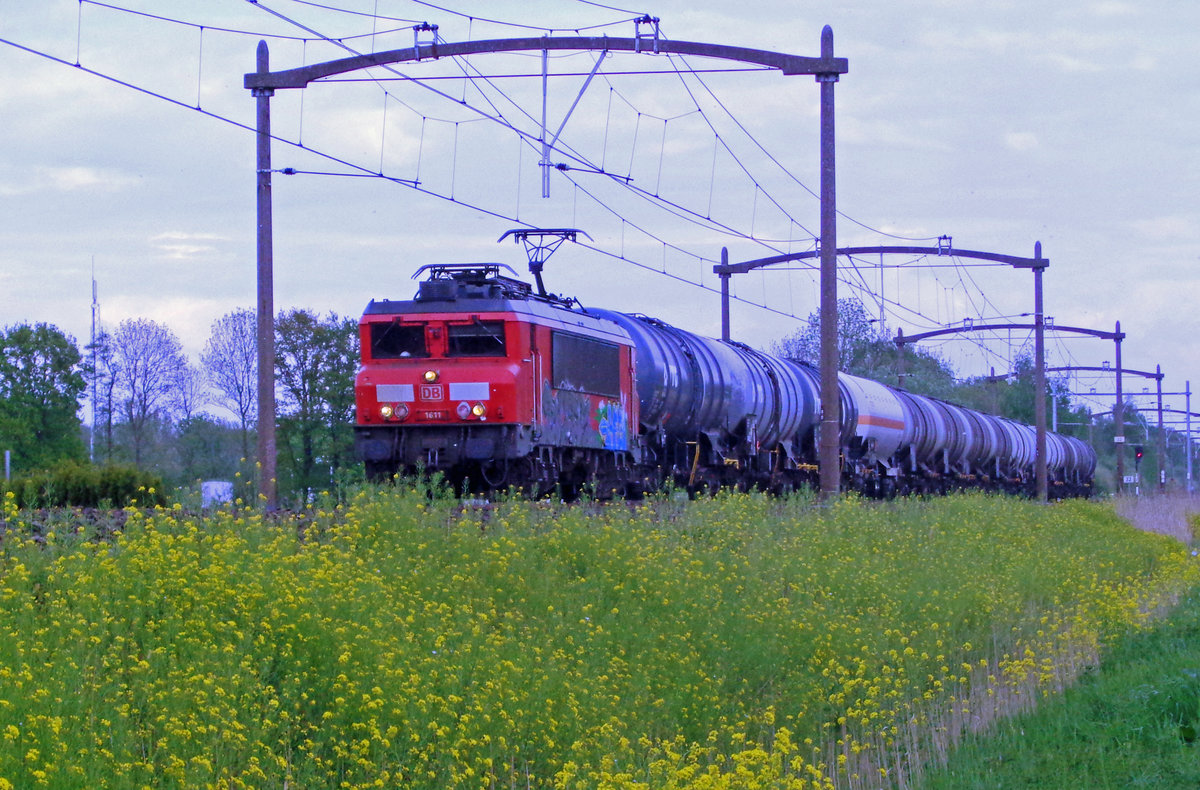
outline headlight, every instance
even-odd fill
[[[423,380],[427,383],[434,383],[438,381],[439,377],[438,371],[430,369],[423,372]]]
[[[465,420],[471,416],[471,408],[469,404],[465,402],[460,402],[455,410],[460,419]]]
[[[471,414],[477,418],[483,418],[486,414],[487,409],[484,403],[476,403],[471,409]]]
[[[382,404],[379,411],[381,418],[386,421],[403,420],[409,415],[409,409],[407,405],[403,403],[393,405],[391,404]]]

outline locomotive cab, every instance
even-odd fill
[[[519,346],[520,336],[503,317],[476,314],[467,319],[423,316],[371,316],[369,310],[360,327],[360,338],[364,352],[363,365],[356,382],[359,425],[451,425],[474,426],[517,421],[529,410],[529,403],[522,403],[522,366],[508,356],[509,346]],[[480,447],[463,450],[478,455]]]

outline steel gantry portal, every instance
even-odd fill
[[[413,47],[349,57],[271,73],[266,42],[259,41],[255,71],[244,75],[244,85],[257,101],[258,323],[259,493],[269,511],[277,508],[274,406],[273,248],[272,236],[270,99],[277,89],[302,89],[323,78],[374,67],[477,54],[522,51],[580,50],[629,52],[648,55],[671,54],[699,56],[755,64],[780,71],[783,75],[812,74],[820,85],[821,234],[828,252],[822,255],[822,282],[827,278],[835,290],[836,209],[835,193],[834,102],[833,86],[848,69],[848,59],[834,57],[832,29],[827,25],[821,30],[820,57],[810,57],[718,44],[670,40],[659,37],[657,19],[646,16],[635,20],[635,36],[631,38],[549,36],[457,42],[415,42]],[[833,404],[834,430],[827,432],[836,442],[837,390],[835,381],[829,388]],[[836,325],[832,326],[828,354],[836,361]],[[544,121],[541,139],[544,153],[548,148]],[[652,24],[653,34],[641,34],[641,25]],[[832,309],[836,310],[836,291],[832,290]],[[413,35],[425,28],[417,25]]]
[[[969,332],[1013,329],[1034,330],[1038,337],[1036,345],[1039,350],[1035,364],[1035,386],[1038,393],[1035,403],[1035,412],[1038,416],[1039,445],[1042,449],[1037,461],[1039,476],[1039,496],[1048,493],[1041,483],[1045,478],[1045,420],[1046,398],[1044,352],[1044,320],[1033,324],[1023,323],[997,323],[971,324],[960,327],[950,327],[906,336],[900,330],[894,340],[898,347],[933,337]],[[1120,330],[1120,323],[1116,322],[1115,332],[1054,324],[1053,331],[1087,335],[1112,340],[1116,343],[1117,388],[1115,412],[1119,417],[1122,407],[1121,384],[1121,343],[1125,336]],[[1124,437],[1121,419],[1117,419],[1117,445],[1118,487],[1123,476],[1124,466],[1123,453]]]
[[[1123,475],[1124,435],[1124,406],[1122,380],[1125,375],[1133,375],[1156,380],[1159,444],[1157,456],[1158,466],[1159,490],[1166,490],[1165,469],[1166,442],[1165,438],[1163,414],[1165,410],[1163,406],[1163,394],[1186,395],[1190,403],[1190,383],[1186,392],[1174,393],[1164,393],[1162,387],[1164,375],[1161,370],[1161,365],[1156,365],[1156,371],[1152,372],[1120,367],[1119,361],[1115,371],[1107,366],[1066,366],[1048,369],[1048,372],[1090,371],[1099,372],[1114,372],[1116,376],[1116,393],[1087,393],[1093,396],[1114,396],[1121,402],[1113,408],[1114,421],[1120,416],[1120,423],[1117,427],[1122,440],[1117,450],[1119,473]],[[1123,478],[1118,481],[1118,490],[1126,482]]]
[[[835,469],[838,461],[836,438],[839,422],[839,404],[836,392],[837,360],[836,335],[836,269],[831,267],[829,274],[832,284],[826,282],[825,258],[840,255],[883,254],[952,255],[958,257],[986,260],[1032,270],[1034,274],[1035,388],[1042,395],[1035,406],[1036,436],[1035,464],[1038,500],[1045,502],[1048,498],[1048,482],[1046,468],[1046,421],[1044,363],[1044,334],[1042,276],[1050,261],[1043,257],[1040,242],[1035,242],[1033,258],[979,251],[951,249],[949,245],[934,247],[904,246],[867,246],[839,248],[831,252],[822,241],[819,250],[774,256],[732,264],[728,263],[726,250],[722,252],[722,264],[714,266],[714,271],[721,279],[722,307],[722,339],[730,341],[730,279],[733,274],[744,273],[766,266],[818,257],[822,258],[820,323],[821,327],[822,428],[820,453],[822,492],[826,491],[826,469]],[[832,449],[825,446],[825,436],[831,437]],[[834,390],[827,404],[826,389]],[[832,298],[827,299],[827,284]],[[836,478],[832,483],[836,492]]]

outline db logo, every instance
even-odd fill
[[[443,389],[443,385],[440,384],[420,385],[420,399],[426,401],[440,401],[444,399]]]

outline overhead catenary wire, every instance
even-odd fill
[[[802,188],[813,197],[819,199],[819,195],[810,188],[785,166],[738,120],[703,79],[696,79],[714,101],[738,127],[757,148],[791,180]],[[839,216],[879,235],[899,240],[918,241],[929,241],[936,240],[936,236],[922,237],[909,237],[892,234],[872,227],[849,216],[839,209],[837,212]],[[693,69],[689,66],[685,73],[696,75],[703,72]],[[687,64],[686,56],[679,55],[679,59]],[[683,70],[676,72],[682,74]]]
[[[586,158],[559,144],[552,146],[552,150],[569,154],[572,161],[579,162],[591,167],[587,171],[624,181],[624,186],[648,200],[657,203],[676,216],[683,219],[690,217],[695,221],[702,219],[698,213],[675,202],[671,201],[631,183],[640,122],[644,116],[666,121],[673,119],[650,115],[637,111],[638,123],[635,129],[634,141],[630,149],[630,162],[626,177],[605,171],[603,166],[595,167]],[[525,132],[504,119],[502,111],[492,101],[488,100],[494,114],[479,112],[490,120],[495,120],[523,137],[531,147],[535,145],[540,146],[542,141],[531,132]],[[735,230],[727,225],[708,222],[704,226],[732,236],[750,239],[750,235]],[[632,109],[637,109],[617,91],[612,90],[610,96],[615,94]],[[678,114],[672,118],[680,118],[701,111],[697,109]],[[573,168],[569,165],[557,164],[556,169],[565,172]],[[529,120],[537,122],[529,113],[521,110]],[[413,82],[419,84],[420,80],[411,77]],[[519,104],[509,101],[520,110]],[[437,93],[436,89],[430,89]]]
[[[320,40],[339,44],[349,51],[356,52],[344,43],[369,34],[338,37],[324,35],[307,26],[299,25],[302,29],[312,34],[313,38],[289,37],[272,34],[262,34],[234,28],[213,27],[209,25],[211,29],[246,35],[251,34],[279,38],[290,38],[294,40]],[[557,28],[516,23],[466,14],[432,3],[419,2],[417,4],[467,19],[471,21],[484,21],[494,24],[552,32],[556,30],[569,28]],[[322,3],[316,3],[309,0],[285,0],[296,4],[353,15],[389,21],[414,23],[417,19],[401,17],[387,16],[348,9]],[[759,149],[784,172],[803,187],[801,182],[752,136],[720,100],[708,85],[700,80],[706,91]],[[113,10],[139,15],[158,20],[178,24],[192,25],[200,29],[205,26],[174,18],[128,9],[109,3],[104,3],[97,0],[80,0],[81,4],[86,3]],[[282,18],[286,18],[256,0],[246,0],[257,7],[262,8]],[[613,7],[597,3],[588,3],[595,6],[613,10]],[[606,23],[603,27],[630,21],[626,19],[615,22]],[[677,67],[671,72],[679,76],[684,71]],[[690,68],[685,71],[695,74],[699,72]],[[374,35],[379,32],[374,29],[370,35]],[[755,235],[751,233],[747,236],[752,239]],[[883,234],[898,238],[906,238],[887,234]],[[843,212],[838,212],[849,220]],[[586,28],[570,28],[577,30]],[[300,24],[289,19],[294,24]],[[406,76],[403,79],[413,79]]]
[[[404,185],[426,195],[467,206],[473,210],[495,218],[515,222],[530,228],[534,226],[515,217],[500,213],[480,205],[463,201],[452,196],[445,196],[422,187],[418,181],[384,176],[347,160],[272,134],[273,140],[337,163],[360,172],[342,173],[330,171],[315,171],[286,168],[279,171],[289,175],[302,174],[382,178],[387,181]],[[0,43],[73,68],[151,97],[190,110],[249,132],[257,133],[253,127],[222,115],[192,106],[182,101],[86,67],[72,64],[62,59],[0,37]],[[595,245],[579,242],[581,246],[603,256],[628,263],[642,269],[666,276],[673,280],[691,285],[713,293],[720,293],[717,289],[694,282],[673,273],[660,271],[657,267],[645,264],[627,257],[623,249],[618,254]],[[762,309],[785,317],[790,314],[764,305],[755,305]]]
[[[257,35],[268,38],[275,38],[301,42],[304,47],[311,41],[319,41],[343,45],[343,49],[350,52],[355,52],[354,48],[346,45],[346,41],[358,39],[364,37],[356,35],[337,39],[319,34],[316,29],[312,28],[313,37],[301,36],[280,36],[276,34],[265,34],[243,30],[191,23],[175,20],[159,15],[143,15],[158,21],[174,22],[180,24],[188,24],[197,30],[201,41],[200,56],[200,70],[203,71],[204,39],[206,32],[217,32],[244,35]],[[381,143],[380,162],[378,172],[374,172],[343,157],[336,156],[320,150],[314,147],[304,145],[300,137],[296,143],[276,137],[279,141],[346,167],[351,172],[343,173],[335,173],[331,171],[318,171],[324,175],[336,175],[358,177],[376,176],[383,177],[390,181],[417,189],[420,183],[419,155],[417,177],[413,179],[407,179],[383,176],[383,163],[384,151],[386,143]],[[695,251],[676,244],[672,244],[655,234],[651,233],[649,229],[637,223],[629,223],[631,228],[635,227],[639,233],[660,243],[664,254],[664,261],[667,250],[676,251],[698,261],[713,262],[711,256],[697,255]],[[749,232],[736,230],[732,227],[722,223],[706,222],[701,227],[719,230],[719,232],[726,233],[733,237],[746,239],[755,243],[760,243],[765,240],[758,237],[757,230],[754,226],[757,215],[757,207],[752,218]],[[458,182],[456,176],[452,178],[450,195],[440,194],[436,191],[420,188],[425,194],[454,203],[469,205],[476,209],[492,216],[501,217],[507,217],[506,213],[471,204],[463,201],[454,189],[454,184]],[[651,193],[634,184],[630,191],[636,194],[641,190],[645,199],[651,199],[658,205],[667,209],[672,209],[676,212],[675,216],[687,216],[691,209],[685,209],[679,204],[664,200],[661,195]],[[112,79],[118,84],[141,90],[148,95],[154,96],[194,110],[200,110],[200,90],[197,86],[197,99],[195,108],[184,102],[169,97],[159,92],[141,89],[128,80]],[[864,285],[862,272],[852,271],[848,281],[857,292],[871,294],[870,288]],[[528,133],[524,134],[514,125],[504,120],[498,108],[493,115],[502,118],[501,122],[519,135],[519,139],[524,139],[527,145],[530,141]],[[785,238],[781,239],[768,240],[768,244],[778,245],[782,244],[790,246],[797,242],[812,243],[810,239],[794,239]],[[250,127],[215,113],[204,113],[209,116],[232,123],[248,131],[253,131]],[[765,189],[758,181],[752,181],[755,192],[756,202],[761,191],[764,199],[769,198]],[[117,6],[106,3],[100,3],[95,0],[81,0],[81,4],[86,3],[100,7],[122,10]],[[713,172],[716,168],[716,153],[723,139],[714,131],[714,157]],[[781,311],[777,309],[767,308],[772,312],[788,316],[795,317],[794,312]],[[633,264],[623,248],[619,256],[612,256]],[[671,73],[682,78],[683,74],[689,70],[676,67]],[[580,188],[578,180],[571,176],[572,187],[577,195]],[[467,104],[465,100],[447,96],[447,99],[455,102],[461,106]],[[399,78],[417,83],[423,82],[404,75]],[[422,115],[422,127],[424,128],[430,117]],[[297,173],[319,173],[315,170],[296,170]],[[446,123],[454,123],[456,132],[459,121],[445,119]],[[97,71],[83,69],[99,76],[106,76]],[[690,112],[699,112],[701,116],[705,115],[703,110],[699,109],[697,103],[697,109]],[[385,115],[389,94],[385,91]],[[666,121],[664,121],[663,138],[665,144]],[[647,267],[653,270],[658,270],[664,267],[655,266]],[[749,300],[741,299],[746,304],[758,304]],[[626,97],[617,93],[622,101],[627,101]],[[463,15],[465,19],[472,20],[477,18]],[[674,277],[685,282],[691,282],[685,278]],[[197,79],[198,85],[202,80],[202,73]],[[653,192],[660,192],[660,183]],[[262,7],[261,3],[253,3],[257,7]],[[659,117],[647,113],[646,117]],[[586,162],[586,158],[578,159],[574,160]],[[302,3],[302,4],[315,6],[319,4]],[[701,218],[700,213],[696,211],[696,217]],[[692,281],[693,285],[705,286]],[[794,222],[794,218],[789,217],[789,222]],[[796,227],[804,227],[798,223],[795,223]],[[569,171],[560,171],[567,175]],[[661,168],[658,178],[661,179]],[[960,284],[963,278],[959,275]],[[708,213],[712,212],[709,206]],[[705,290],[716,291],[709,288]],[[522,151],[524,146],[519,146]],[[722,104],[722,108],[728,110]]]
[[[293,40],[309,41],[320,40],[336,45],[349,52],[357,54],[357,51],[345,42],[362,36],[353,36],[333,37],[322,34],[312,27],[298,22],[256,0],[246,0],[255,7],[263,10],[283,20],[295,25],[306,32],[311,34],[312,38],[304,37],[295,37],[273,36],[279,38],[289,38]],[[119,7],[109,3],[101,3],[96,0],[81,0],[106,8],[141,15],[161,21],[200,27],[198,24],[159,15],[149,14]],[[324,4],[304,2],[304,0],[287,0],[295,3],[332,10],[350,12],[346,10]],[[504,119],[498,111],[493,116],[485,112],[480,113],[490,119],[501,123],[516,131],[521,132]],[[213,29],[248,35],[249,31],[232,28],[219,28],[208,26]],[[753,234],[740,234],[725,227],[725,231],[747,238],[752,238]],[[513,23],[511,26],[550,30],[552,28],[538,28],[534,26],[521,25]],[[411,78],[406,75],[400,77],[421,85],[421,80]],[[457,15],[473,20],[477,20],[482,18],[458,13]],[[393,21],[412,21],[396,17],[386,18]],[[686,211],[682,206],[674,203],[674,209]],[[423,4],[443,10],[449,10],[432,4]],[[499,24],[505,24],[500,20],[486,20]],[[352,12],[364,16],[374,16],[359,12]],[[449,119],[442,119],[448,122],[453,122]],[[680,70],[675,68],[675,74]],[[646,196],[652,196],[647,191]],[[641,190],[637,186],[634,190]],[[444,98],[451,99],[443,95]],[[626,178],[626,183],[630,180]]]
[[[670,212],[681,218],[689,216],[698,221],[702,218],[699,213],[644,189],[632,182],[633,164],[640,130],[641,120],[646,117],[669,121],[673,118],[680,118],[698,112],[703,116],[703,111],[697,106],[692,110],[668,118],[646,114],[637,109],[635,105],[610,85],[610,101],[613,94],[638,114],[635,127],[634,140],[630,148],[630,159],[626,177],[606,171],[602,163],[598,167],[593,165],[590,171],[614,179],[622,179],[627,188],[647,199],[667,207]],[[490,101],[496,115],[487,117],[498,120],[526,139],[531,146],[541,144],[540,140],[531,133],[524,132],[505,120],[500,120],[504,114]],[[748,239],[753,237],[749,234],[739,232],[724,224],[715,225],[709,224],[705,226],[730,235]],[[573,151],[569,151],[572,160],[587,165],[592,165],[586,158]],[[553,148],[561,153],[568,153],[568,149],[556,144]],[[556,168],[564,172],[572,168],[560,164]],[[537,122],[529,113],[522,111],[530,121]],[[607,127],[604,153],[607,152]],[[519,110],[519,104],[510,101]]]

